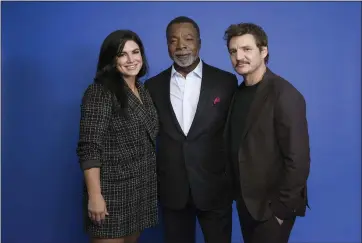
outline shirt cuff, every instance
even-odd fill
[[[85,160],[87,161],[82,161],[80,162],[80,166],[83,171],[86,170],[93,168],[100,168],[101,166],[101,164],[99,160]]]

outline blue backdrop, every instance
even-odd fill
[[[360,242],[361,220],[361,127],[361,5],[357,2],[331,3],[305,2],[292,3],[282,2],[267,3],[249,2],[180,2],[176,3],[156,2],[36,2],[1,2],[2,67],[1,110],[2,200],[2,243],[81,243],[87,240],[82,230],[81,209],[81,190],[82,176],[75,152],[78,135],[81,95],[94,76],[100,46],[104,38],[115,29],[128,28],[138,32],[144,42],[151,69],[150,77],[171,65],[167,52],[165,30],[169,21],[179,15],[186,15],[195,19],[201,30],[202,43],[201,56],[208,63],[233,72],[223,38],[223,32],[232,23],[251,21],[264,27],[269,36],[270,68],[290,81],[304,94],[308,105],[308,114],[311,144],[310,202],[312,210],[307,212],[307,217],[298,220],[289,242]],[[141,243],[162,243],[162,231],[160,226],[142,234]],[[234,211],[233,242],[241,242],[241,235],[236,212]],[[201,230],[198,226],[198,243],[202,242]]]

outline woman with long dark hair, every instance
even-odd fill
[[[85,183],[84,192],[85,226],[87,232],[91,238],[91,243],[134,243],[142,231],[146,228],[154,226],[157,222],[157,190],[155,144],[158,131],[158,119],[156,111],[150,96],[139,79],[147,73],[147,62],[144,47],[137,34],[128,30],[117,30],[107,36],[103,43],[100,51],[96,75],[93,83],[89,85],[84,94],[81,106],[80,135],[77,150],[80,164],[84,174]]]

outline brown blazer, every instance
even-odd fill
[[[266,73],[258,87],[247,118],[245,128],[242,134],[242,140],[238,154],[240,185],[244,201],[251,215],[257,220],[264,220],[274,215],[282,219],[298,216],[304,216],[307,204],[307,180],[310,168],[310,154],[308,128],[306,116],[306,105],[303,95],[287,81],[267,69]],[[230,119],[228,118],[228,126],[226,132],[226,142],[230,143],[229,131]],[[230,109],[228,117],[234,110]]]

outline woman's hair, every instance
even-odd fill
[[[103,42],[100,52],[98,61],[97,70],[94,82],[100,83],[107,89],[115,95],[122,109],[127,107],[127,98],[125,92],[125,82],[120,72],[116,68],[116,58],[119,57],[124,48],[126,42],[131,40],[137,43],[140,49],[141,54],[143,62],[142,67],[140,71],[137,75],[137,79],[142,77],[146,75],[148,71],[148,64],[146,59],[144,47],[142,42],[138,35],[132,31],[128,30],[117,30],[108,35]]]

